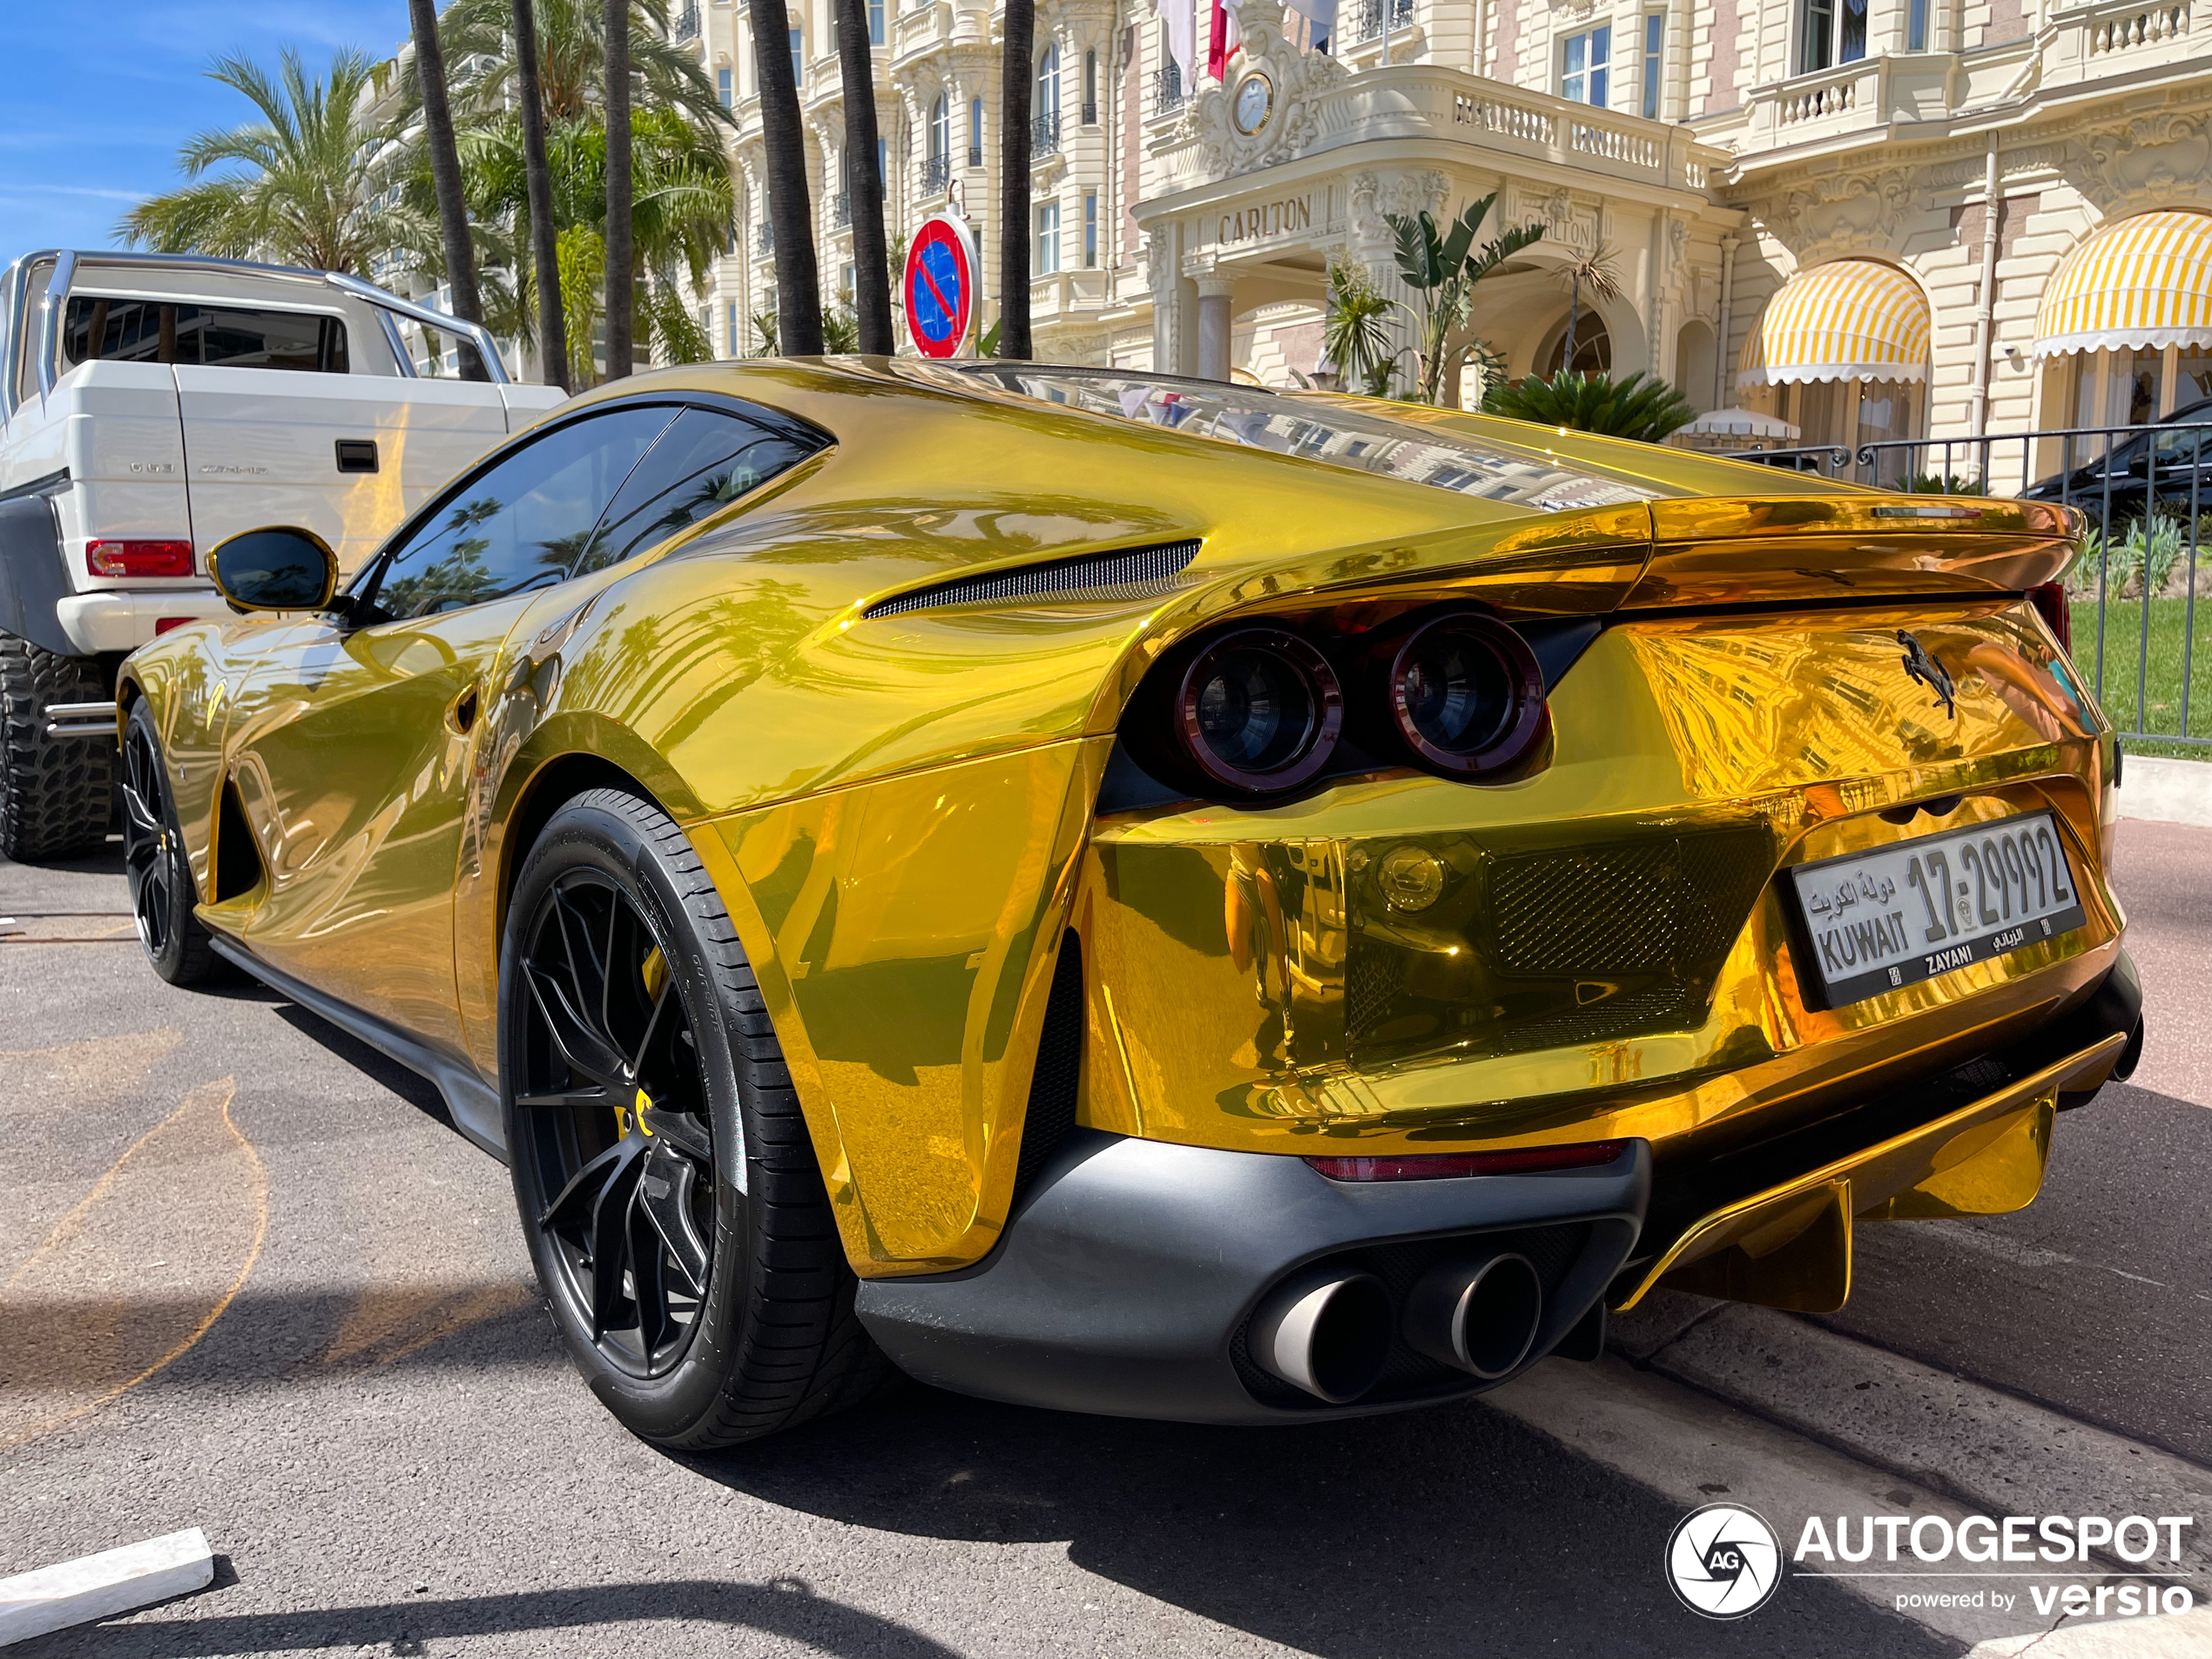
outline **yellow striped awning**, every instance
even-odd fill
[[[1865,259],[1844,259],[1800,270],[1771,298],[1757,327],[1747,335],[1739,359],[1739,384],[1744,387],[1827,381],[1904,381],[1925,379],[1929,361],[1930,314],[1925,297],[1914,280],[1892,266]]]
[[[2035,353],[2039,356],[2119,347],[2212,347],[2212,215],[2181,210],[2159,210],[2107,224],[2076,246],[2044,290],[2038,309]]]

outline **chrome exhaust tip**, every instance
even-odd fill
[[[1540,1329],[1543,1309],[1543,1286],[1531,1262],[1518,1253],[1500,1252],[1440,1264],[1417,1282],[1406,1302],[1405,1332],[1408,1343],[1423,1354],[1485,1380],[1496,1380],[1511,1373],[1527,1358]]]
[[[1374,1275],[1339,1270],[1296,1277],[1271,1292],[1254,1314],[1248,1333],[1248,1350],[1252,1361],[1271,1375],[1327,1403],[1352,1403],[1375,1386],[1385,1369],[1392,1339],[1393,1309],[1388,1292]]]

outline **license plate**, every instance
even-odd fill
[[[2067,934],[2087,921],[2054,813],[2047,811],[2005,818],[1799,866],[1790,872],[1804,931],[1805,988],[1820,1005],[1835,1008]]]

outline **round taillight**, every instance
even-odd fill
[[[1170,714],[1177,752],[1185,764],[1214,786],[1252,796],[1278,793],[1301,786],[1325,767],[1336,745],[1344,708],[1339,681],[1326,658],[1306,641],[1281,630],[1255,627],[1219,636],[1200,650],[1180,675]]]
[[[1466,777],[1499,769],[1524,756],[1542,735],[1548,718],[1542,672],[1527,644],[1515,631],[1490,617],[1472,611],[1433,617],[1408,632],[1386,658],[1384,697],[1394,736],[1424,764],[1451,775]]]

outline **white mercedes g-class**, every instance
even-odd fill
[[[108,832],[112,807],[115,669],[130,651],[176,624],[226,614],[206,574],[206,550],[237,531],[274,522],[306,526],[325,537],[348,571],[436,488],[493,443],[563,400],[559,388],[514,384],[488,332],[346,275],[181,255],[48,250],[16,260],[0,282],[0,853],[14,860],[63,856],[97,846]],[[417,344],[477,378],[423,376],[416,368]]]

